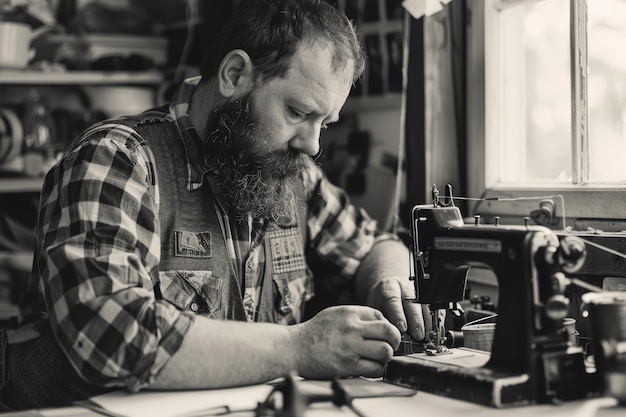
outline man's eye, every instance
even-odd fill
[[[305,113],[294,108],[293,107],[289,107],[290,114],[294,117],[297,118],[302,118],[306,117],[306,113]]]

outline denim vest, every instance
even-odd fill
[[[164,114],[148,112],[137,117],[124,119],[123,123],[135,130],[148,148],[146,154],[153,159],[159,204],[159,216],[161,235],[161,256],[158,281],[159,285],[155,287],[156,297],[165,299],[181,309],[219,319],[246,320],[242,299],[242,289],[228,254],[220,220],[216,212],[213,193],[205,178],[203,187],[188,191],[187,161],[205,153],[193,139],[181,135],[175,123]],[[302,321],[305,304],[313,295],[313,278],[305,262],[306,206],[302,189],[296,223],[290,226],[269,225],[262,247],[265,255],[265,266],[260,301],[258,321],[293,324]]]

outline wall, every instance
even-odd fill
[[[349,99],[341,114],[341,121],[321,133],[322,158],[318,161],[333,183],[345,188],[353,203],[364,208],[385,229],[389,229],[396,184],[396,159],[398,158],[401,127],[400,97],[369,98],[366,106],[363,101]],[[350,184],[348,177],[357,171],[358,159],[347,149],[348,137],[356,131],[368,134],[370,144],[368,153],[367,164],[362,172],[364,177],[364,190],[356,190]],[[404,188],[399,191],[403,196]]]
[[[400,108],[381,110],[364,110],[357,115],[359,128],[368,131],[371,136],[370,162],[366,170],[366,182],[368,186],[365,194],[358,196],[353,196],[353,200],[356,204],[361,205],[375,218],[379,221],[379,225],[385,228],[390,226],[393,205],[396,189],[396,171],[387,166],[383,165],[386,156],[398,157],[398,151],[401,126],[401,113]],[[402,186],[400,193],[404,190]]]

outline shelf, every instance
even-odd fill
[[[84,84],[91,85],[157,85],[162,83],[164,79],[163,75],[160,71],[130,72],[123,72],[117,71],[113,72],[91,71],[42,71],[26,70],[22,71],[0,70],[0,84],[48,85],[80,85]]]
[[[36,193],[40,192],[43,185],[43,177],[35,177],[31,178],[23,177],[0,177],[0,193],[27,193],[29,192]]]
[[[349,97],[342,111],[343,114],[360,113],[372,111],[395,110],[401,109],[402,103],[402,93],[390,93],[385,95],[364,97]]]
[[[110,88],[121,86],[146,86],[153,90],[164,82],[164,74],[159,70],[141,71],[77,71],[51,70],[45,71],[30,69],[24,70],[0,70],[0,86],[4,85],[8,88],[16,87],[10,98],[18,101],[19,94],[15,94],[18,90],[23,91],[21,87],[42,86],[101,86]],[[43,183],[43,177],[21,177],[17,175],[17,171],[10,171],[5,165],[0,172],[0,194],[25,193],[40,193]],[[3,90],[0,90],[1,95]]]

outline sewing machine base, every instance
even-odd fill
[[[516,374],[496,371],[484,366],[490,358],[490,353],[463,348],[452,349],[454,355],[466,355],[460,360],[469,359],[469,368],[453,364],[458,360],[453,357],[445,363],[433,361],[431,356],[421,353],[394,357],[387,365],[384,376],[385,381],[439,395],[498,408],[510,407],[595,397],[601,395],[597,376],[593,374],[580,375],[580,370],[573,370],[568,368],[571,358],[553,360],[549,365],[559,368],[558,371],[572,373],[572,378],[561,378],[560,381],[543,390],[537,386],[538,382],[526,374]],[[545,393],[556,388],[559,392]],[[551,368],[547,373],[554,372]]]

